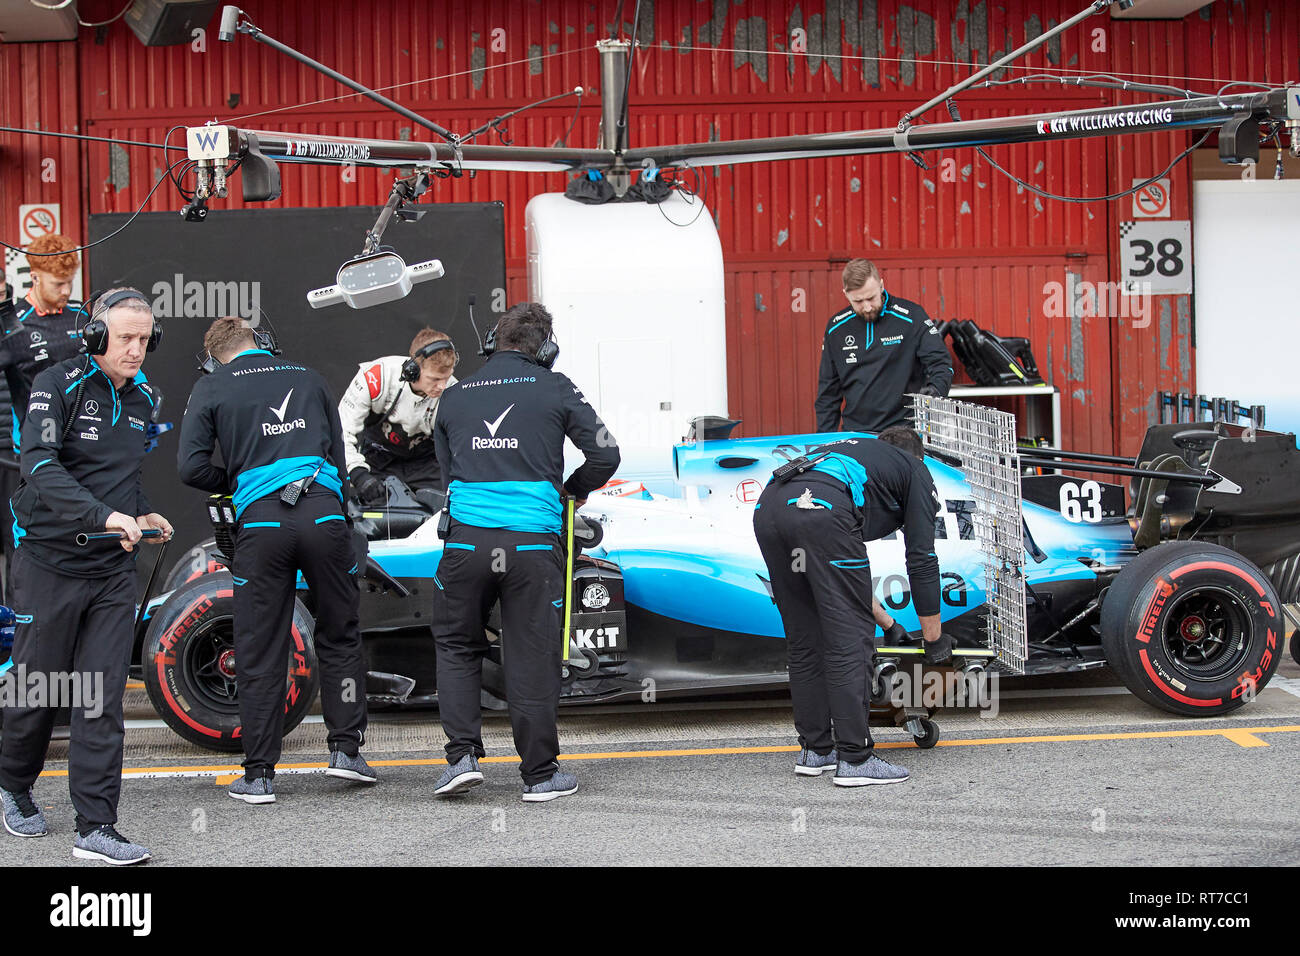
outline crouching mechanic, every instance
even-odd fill
[[[941,663],[951,656],[952,640],[940,631],[939,567],[933,547],[938,500],[933,480],[923,462],[923,447],[915,431],[901,425],[881,432],[877,438],[845,438],[812,449],[804,457],[779,468],[761,496],[754,517],[755,530],[787,637],[791,696],[801,751],[794,772],[813,776],[835,767],[835,784],[847,787],[906,781],[909,772],[874,755],[868,724],[868,672],[872,655],[870,636],[874,634],[872,578],[864,542],[880,539],[902,527],[912,602],[922,627],[927,663]]]
[[[478,372],[445,391],[434,432],[440,460],[448,471],[449,523],[435,579],[442,607],[435,624],[439,710],[445,733],[448,768],[436,783],[435,794],[456,794],[483,782],[477,759],[483,756],[480,695],[485,618],[495,601],[500,600],[506,696],[527,802],[548,801],[577,791],[576,776],[559,771],[557,717],[564,635],[561,609],[566,589],[562,540],[562,491],[577,498],[577,506],[614,474],[620,459],[617,445],[585,398],[566,376],[549,369],[558,354],[549,312],[538,303],[524,303],[506,311],[483,345],[489,359]],[[561,485],[566,434],[587,458]]]
[[[393,474],[413,490],[428,488],[442,489],[443,482],[431,434],[443,389],[456,382],[452,372],[459,356],[447,334],[426,327],[413,338],[409,357],[387,356],[362,365],[338,404],[345,442],[347,471],[354,490],[363,505],[383,504],[386,498],[383,477]]]
[[[147,861],[150,852],[115,831],[123,757],[123,695],[132,648],[137,585],[134,550],[143,530],[155,529],[165,541],[173,534],[169,522],[151,510],[140,485],[147,426],[157,395],[140,370],[146,352],[154,349],[162,336],[145,295],[133,289],[114,289],[99,298],[83,333],[87,355],[63,361],[39,373],[32,383],[22,436],[21,481],[10,503],[16,544],[13,572],[17,625],[13,653],[15,679],[42,674],[47,687],[66,686],[70,699],[46,699],[33,706],[6,706],[0,753],[0,786],[6,830],[17,836],[40,837],[49,831],[30,790],[42,769],[58,707],[72,706],[68,780],[77,821],[73,856],[121,865]],[[75,544],[79,532],[119,532],[120,540]]]
[[[212,323],[203,342],[218,368],[195,384],[182,424],[177,464],[182,482],[212,493],[232,494],[238,521],[232,570],[234,585],[234,639],[245,775],[228,789],[229,796],[256,804],[274,802],[273,779],[282,744],[286,678],[297,570],[301,571],[317,602],[315,643],[321,674],[321,699],[330,752],[328,775],[371,784],[377,777],[359,753],[366,725],[365,674],[360,635],[357,563],[350,526],[342,511],[344,464],[343,440],[335,402],[322,376],[314,370],[278,359],[239,318],[221,318]],[[211,462],[215,447],[220,447],[224,468]]]

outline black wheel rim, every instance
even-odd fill
[[[212,708],[225,713],[238,714],[237,689],[233,666],[233,618],[226,617],[204,622],[185,646],[182,663],[182,671],[195,695]]]
[[[1253,627],[1250,610],[1239,597],[1226,589],[1215,587],[1199,587],[1181,595],[1166,609],[1163,642],[1168,660],[1179,673],[1191,680],[1203,682],[1215,681],[1232,674],[1241,666],[1247,656],[1253,633]]]

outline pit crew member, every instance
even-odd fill
[[[932,477],[922,461],[923,449],[918,435],[904,426],[885,430],[876,438],[845,438],[812,449],[805,456],[779,468],[761,495],[754,516],[755,531],[787,637],[790,687],[801,751],[794,772],[813,776],[835,767],[835,783],[844,787],[905,782],[908,772],[875,756],[867,720],[870,641],[875,625],[872,609],[873,582],[864,541],[879,540],[902,526],[912,601],[922,627],[927,662],[939,664],[951,656],[951,639],[939,631],[939,567],[933,546],[938,500]]]
[[[72,705],[68,777],[77,830],[72,855],[121,865],[149,860],[150,852],[115,830],[121,785],[124,728],[122,702],[133,639],[137,582],[134,551],[143,530],[156,529],[165,541],[173,534],[169,522],[150,508],[140,484],[146,429],[157,396],[141,369],[146,353],[155,349],[162,335],[147,298],[135,288],[109,290],[97,300],[83,336],[87,354],[61,362],[39,373],[33,381],[23,431],[20,483],[10,503],[16,545],[13,572],[17,626],[13,654],[15,676],[40,674],[71,689],[76,678],[82,689],[69,700],[46,699],[6,707],[0,754],[0,788],[6,829],[17,836],[40,837],[49,831],[31,789],[42,769],[59,705]],[[78,533],[101,530],[120,533],[120,540],[75,544]]]
[[[344,394],[338,408],[343,428],[347,469],[353,488],[363,505],[383,504],[386,495],[382,479],[389,474],[398,477],[411,489],[443,487],[441,473],[432,438],[433,427],[443,389],[456,382],[452,372],[459,357],[449,337],[444,333],[427,327],[413,337],[408,356],[386,356],[362,365]]]
[[[558,770],[557,708],[561,689],[562,609],[565,590],[562,493],[574,496],[579,505],[614,474],[620,459],[616,443],[586,399],[566,376],[550,369],[558,353],[549,312],[538,303],[522,303],[505,313],[483,343],[489,358],[478,372],[444,391],[434,433],[439,458],[448,471],[448,530],[436,575],[442,607],[435,617],[439,708],[445,734],[448,767],[436,783],[435,794],[457,794],[483,782],[477,759],[483,756],[480,695],[485,614],[500,599],[506,694],[526,802],[548,801],[577,791],[577,776]],[[587,460],[562,482],[565,436],[585,454]]]
[[[328,775],[371,784],[378,778],[359,752],[367,722],[364,690],[366,678],[359,627],[359,593],[356,581],[357,562],[350,525],[343,512],[345,472],[344,444],[335,401],[320,373],[279,358],[258,344],[253,331],[239,318],[214,320],[203,343],[218,366],[195,384],[181,427],[178,467],[182,482],[211,493],[232,494],[238,522],[232,570],[234,589],[234,637],[245,774],[228,788],[229,795],[251,804],[275,802],[273,780],[282,745],[286,675],[297,570],[301,571],[317,602],[315,642],[321,674],[321,701],[330,752]],[[213,464],[213,451],[219,446],[224,467]]]
[[[842,276],[844,293],[850,307],[829,318],[823,340],[815,409],[817,432],[862,431],[874,434],[908,421],[904,395],[914,392],[946,398],[953,376],[952,361],[942,336],[919,304],[892,295],[885,290],[878,268],[868,259],[853,259],[845,266]]]

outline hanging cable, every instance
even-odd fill
[[[488,66],[457,71],[375,89],[375,92],[385,93],[411,86],[432,83],[509,67],[525,63],[535,64],[547,59],[586,52],[586,47],[522,58]],[[360,95],[356,93],[340,95],[231,117],[219,121],[219,125],[232,125],[253,118],[338,102]]]
[[[80,252],[94,247],[115,237],[132,224],[142,212],[161,183],[171,178],[170,174],[173,167],[189,160],[178,160],[173,166],[168,168],[164,175],[159,177],[141,204],[126,222],[114,232],[91,243],[68,250],[54,253],[32,253],[19,246],[12,245],[0,239],[0,246],[29,256],[61,255],[71,252]]]
[[[128,0],[121,11],[111,19],[95,23],[89,23],[82,20],[78,14],[78,22],[80,26],[88,28],[96,28],[106,26],[111,24],[122,18],[130,9],[134,4],[134,0]]]
[[[1157,181],[1168,174],[1175,166],[1203,144],[1215,130],[1210,127],[1193,144],[1181,153],[1162,171],[1129,189],[1116,193],[1102,196],[1084,197],[1073,197],[1057,195],[1046,191],[1018,177],[1001,166],[980,146],[975,147],[977,153],[998,171],[1021,187],[1041,197],[1058,201],[1083,204],[1087,203],[1116,200],[1133,194]],[[949,99],[947,103],[948,111],[954,120],[960,122],[961,118],[955,101]]]

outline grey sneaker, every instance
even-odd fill
[[[434,795],[447,796],[463,793],[483,783],[484,777],[479,769],[477,758],[472,754],[466,754],[453,765],[449,765],[439,778],[435,787]]]
[[[42,812],[35,804],[32,797],[32,792],[30,788],[20,793],[12,793],[6,790],[0,789],[0,800],[2,800],[4,824],[6,830],[15,836],[31,838],[45,836],[49,831]]]
[[[361,755],[350,756],[341,751],[333,751],[330,756],[329,767],[325,771],[327,775],[358,782],[370,784],[377,782],[377,774],[367,763]]]
[[[905,782],[911,776],[907,770],[899,766],[891,764],[873,754],[865,761],[855,764],[840,760],[834,778],[835,785],[848,787],[890,784]]]
[[[808,748],[803,748],[794,766],[795,775],[812,776],[819,776],[827,770],[834,770],[838,762],[837,750],[832,749],[829,754],[821,755]]]
[[[230,797],[241,800],[250,804],[267,804],[276,802],[271,778],[263,776],[251,779],[240,777],[232,783],[227,792]]]
[[[533,785],[524,785],[522,798],[524,802],[544,802],[575,793],[578,788],[578,780],[574,774],[557,771],[549,780]]]
[[[144,847],[133,843],[119,834],[112,825],[102,825],[84,836],[79,834],[74,843],[73,854],[74,858],[97,860],[114,865],[129,865],[143,862],[151,858],[150,852]]]

